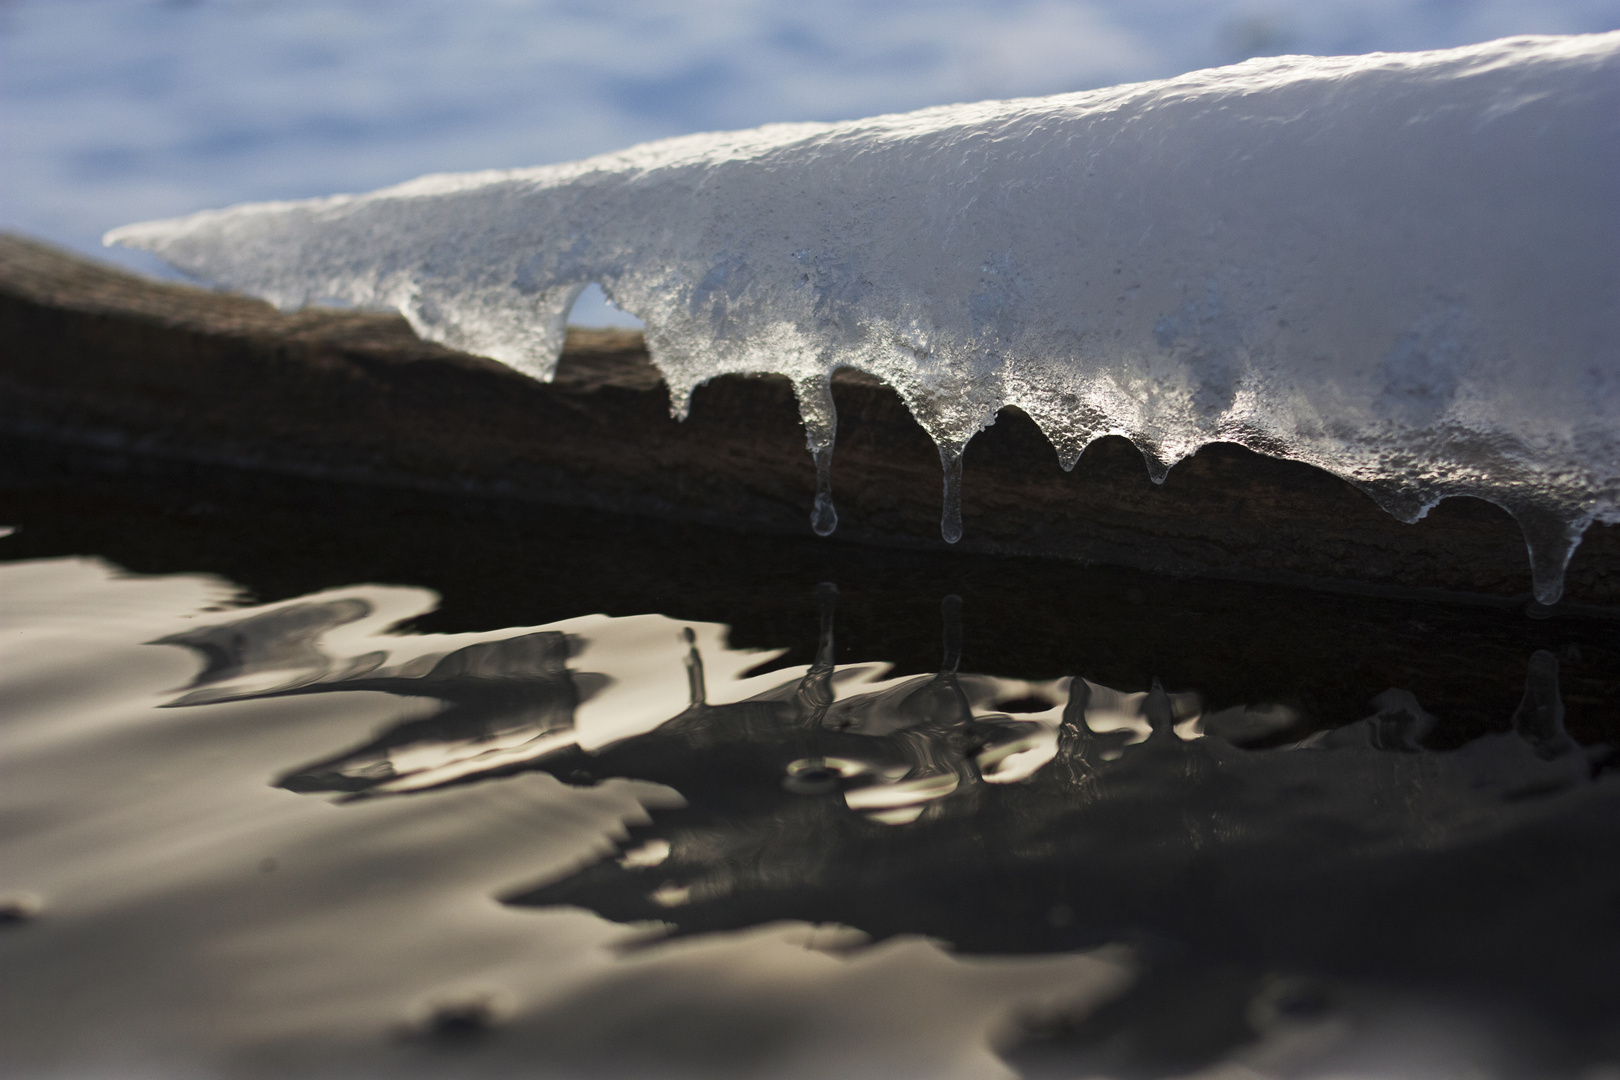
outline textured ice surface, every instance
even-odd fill
[[[572,300],[592,281],[647,324],[648,344],[681,413],[695,385],[724,372],[779,372],[795,381],[811,450],[827,465],[835,427],[828,378],[839,365],[865,370],[893,385],[940,448],[947,481],[943,533],[955,540],[960,450],[1007,405],[1031,415],[1069,468],[1092,439],[1118,433],[1139,445],[1155,478],[1211,440],[1318,465],[1356,484],[1405,521],[1450,495],[1481,496],[1513,512],[1527,533],[1538,600],[1556,601],[1569,555],[1592,520],[1620,521],[1620,34],[1512,39],[1443,52],[1261,59],[1163,81],[1055,97],[952,106],[835,125],[796,124],[667,140],[565,166],[427,177],[368,195],[246,206],[116,230],[108,240],[150,249],[185,271],[291,308],[328,298],[401,310],[423,336],[549,377]],[[813,519],[821,532],[836,521],[824,482]]]

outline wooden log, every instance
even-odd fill
[[[788,381],[778,377],[719,377],[696,392],[687,421],[670,418],[666,390],[635,331],[572,329],[554,383],[542,384],[494,362],[421,341],[398,315],[325,308],[284,314],[259,301],[183,285],[152,282],[17,236],[0,236],[0,434],[142,455],[392,486],[580,506],[771,532],[808,533],[815,478]],[[1396,521],[1346,482],[1314,468],[1224,444],[1207,446],[1154,486],[1136,450],[1122,439],[1101,439],[1068,474],[1029,417],[1009,408],[965,452],[962,551],[1049,556],[1187,575],[1278,581],[1357,592],[1465,594],[1517,602],[1529,595],[1528,562],[1520,532],[1505,512],[1476,499],[1448,499],[1415,526]],[[843,370],[833,378],[839,418],[833,485],[841,522],[835,540],[920,548],[946,548],[939,538],[940,466],[936,450],[893,391],[867,375]],[[1568,569],[1567,604],[1620,606],[1620,529],[1596,524]]]

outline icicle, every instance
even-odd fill
[[[832,446],[811,450],[816,468],[816,491],[811,520],[812,529],[819,536],[829,536],[836,530],[838,519],[831,492],[831,470]]]
[[[1539,509],[1522,509],[1513,512],[1525,539],[1531,566],[1533,596],[1537,603],[1549,606],[1558,602],[1563,593],[1565,571],[1590,519],[1570,520],[1553,512]]]
[[[941,521],[941,536],[948,543],[957,543],[963,535],[961,501],[962,449],[942,444],[939,449],[943,470],[943,497]]]
[[[830,374],[796,383],[795,388],[807,441],[816,469],[816,490],[811,518],[812,529],[818,536],[829,536],[836,530],[838,518],[832,495],[831,480],[831,466],[837,426],[836,407],[832,396]]]
[[[1375,481],[1360,480],[1352,482],[1387,513],[1406,524],[1412,524],[1424,518],[1441,500],[1441,496],[1421,485],[1403,481]]]
[[[1167,478],[1170,466],[1163,461],[1153,449],[1138,443],[1137,446],[1142,455],[1151,480],[1156,485],[1162,485]]]

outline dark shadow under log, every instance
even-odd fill
[[[135,277],[18,237],[0,237],[0,435],[139,456],[411,489],[594,508],[760,531],[808,534],[815,479],[789,382],[779,377],[722,377],[697,390],[686,422],[670,419],[667,392],[635,332],[572,330],[554,383],[544,385],[496,363],[420,341],[399,316],[327,308],[284,314],[258,301]],[[962,551],[1045,556],[1188,575],[1276,581],[1348,590],[1441,592],[1517,599],[1529,593],[1528,559],[1518,529],[1504,511],[1475,500],[1448,500],[1415,525],[1399,523],[1348,484],[1320,470],[1219,443],[1174,467],[1164,485],[1152,485],[1139,453],[1122,439],[1102,439],[1066,474],[1030,419],[1007,409],[965,454]],[[937,451],[892,390],[857,372],[840,372],[833,381],[840,422],[832,476],[840,521],[836,540],[915,548],[946,548],[939,538],[940,468]],[[1596,525],[1569,567],[1565,600],[1574,604],[1620,605],[1620,529]]]

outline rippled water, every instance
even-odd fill
[[[1527,1076],[1612,1077],[1620,1066],[1620,759],[1616,755],[1617,624],[1602,619],[1531,622],[1517,612],[1157,580],[1145,575],[845,549],[592,518],[432,521],[418,501],[317,512],[302,493],[241,503],[155,503],[133,482],[5,490],[18,531],[0,541],[0,866],[4,1073],[19,1076]]]

